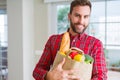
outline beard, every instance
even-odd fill
[[[86,29],[88,25],[86,26],[82,24],[78,23],[80,22],[76,23],[73,23],[70,19],[70,25],[73,31],[74,32],[80,34],[82,34]],[[80,30],[75,27],[76,26],[78,25],[82,25],[84,28],[83,30]]]

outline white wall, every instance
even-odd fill
[[[44,46],[44,45],[46,42],[48,38],[48,24],[49,26],[48,21],[48,5],[46,4],[44,4],[43,0],[34,0],[34,14],[35,12],[34,16],[35,16],[34,20],[35,26],[34,24],[35,30],[35,50],[42,50]]]
[[[34,0],[7,0],[7,7],[8,23],[8,80],[33,80],[32,73],[34,65],[34,14],[33,16],[34,12]]]
[[[48,5],[43,3],[43,0],[7,0],[7,5],[8,23],[8,46],[8,69],[9,71],[8,76],[8,80],[33,80],[32,74],[33,68],[34,68],[36,63],[39,59],[40,55],[37,55],[35,54],[36,50],[43,50],[45,44],[48,38],[49,33],[48,30],[48,10]],[[43,52],[36,51],[40,53],[39,54]]]

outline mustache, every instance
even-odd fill
[[[74,25],[84,25],[82,24],[78,22],[79,23],[74,23]]]

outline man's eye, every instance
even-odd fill
[[[88,16],[84,16],[84,18],[88,18],[90,16],[86,15]]]
[[[79,17],[79,15],[77,14],[74,16]]]

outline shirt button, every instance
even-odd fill
[[[72,41],[75,42],[75,40]]]

